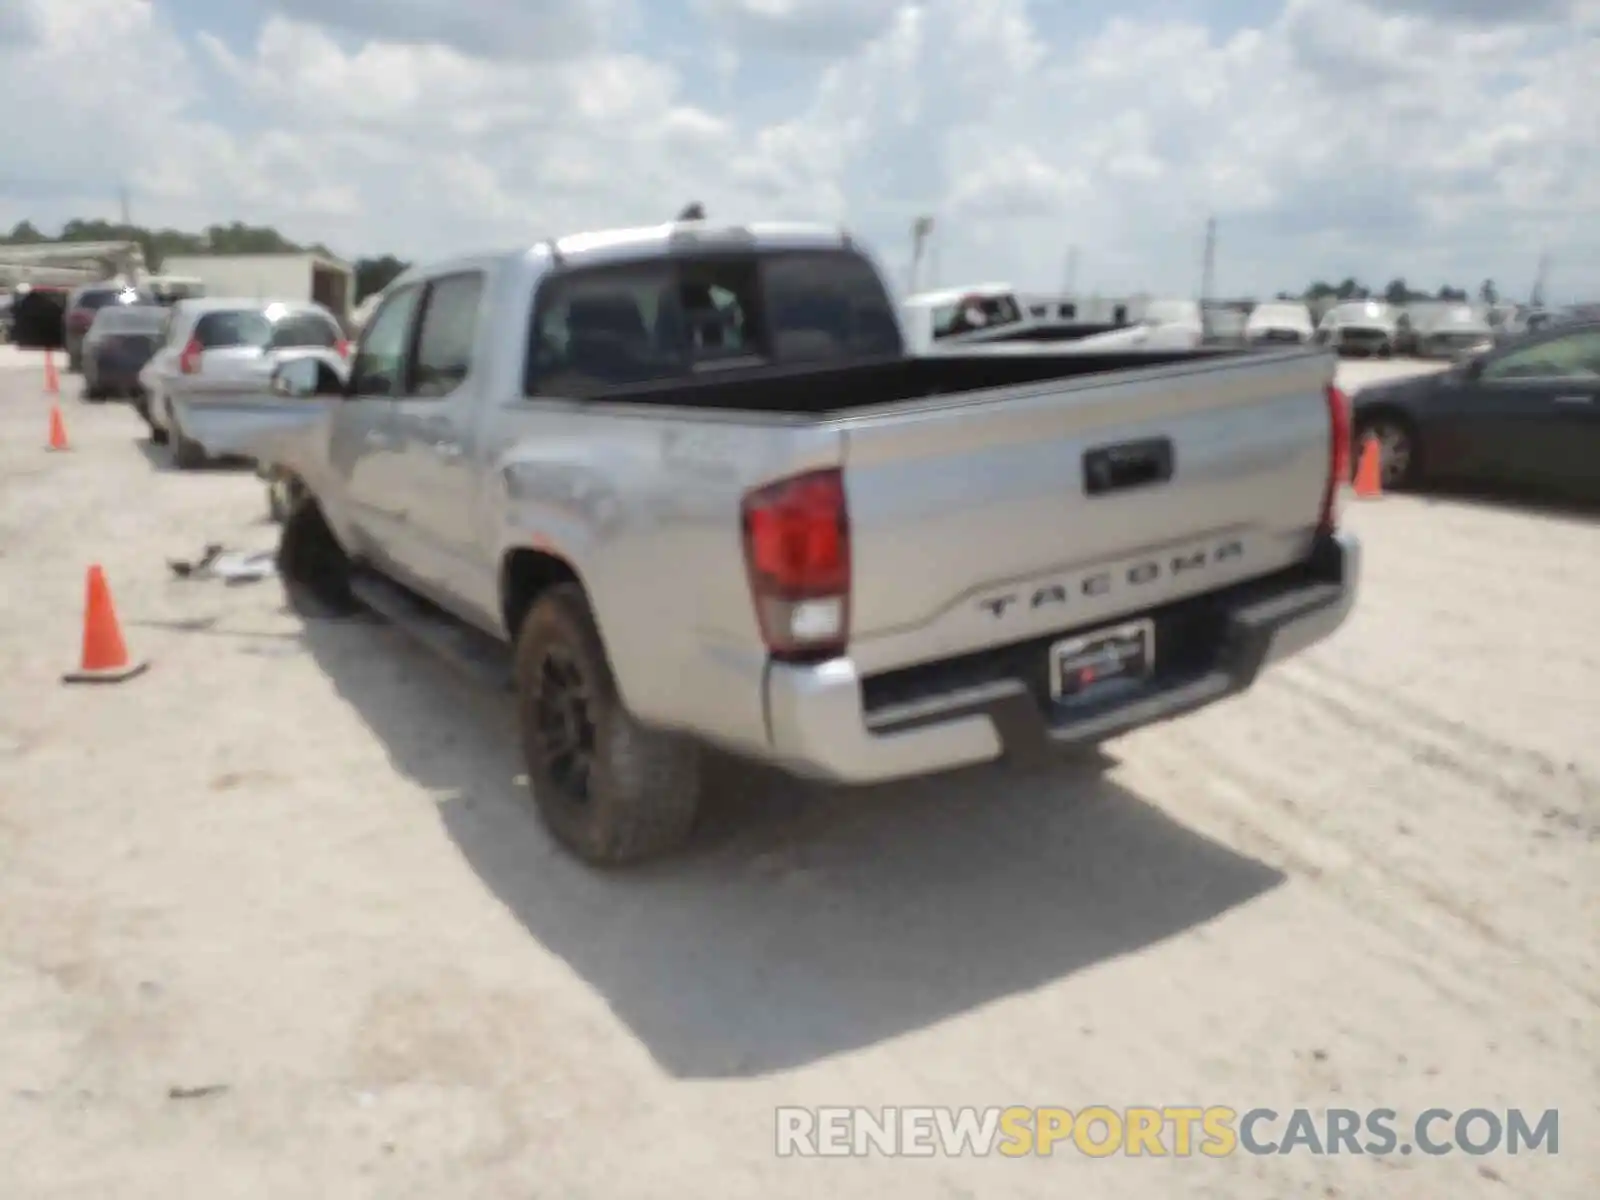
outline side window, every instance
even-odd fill
[[[1486,366],[1480,378],[1488,381],[1548,378],[1579,378],[1589,380],[1600,378],[1600,331],[1585,331],[1558,337],[1553,337],[1536,345],[1509,351]]]
[[[614,389],[668,380],[682,375],[686,367],[686,338],[673,265],[663,260],[554,275],[544,282],[537,299],[529,341],[526,394],[579,399],[596,397]]]
[[[472,358],[484,285],[484,275],[474,272],[438,278],[429,285],[420,323],[412,378],[405,394],[418,397],[441,397],[450,393],[467,378]]]
[[[367,325],[352,365],[350,395],[387,396],[398,394],[402,380],[412,322],[421,294],[421,285],[414,285],[389,295]]]

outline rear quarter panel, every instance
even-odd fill
[[[587,591],[622,696],[630,711],[655,725],[689,728],[730,746],[764,747],[767,738],[762,687],[766,657],[748,590],[742,542],[741,500],[750,488],[805,470],[840,465],[841,438],[837,430],[800,421],[717,418],[694,412],[622,405],[587,405],[542,399],[507,402],[492,421],[495,447],[483,494],[482,528],[494,564],[522,548],[553,554],[571,565]]]

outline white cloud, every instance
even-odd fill
[[[1486,275],[1522,292],[1543,249],[1554,255],[1553,290],[1600,296],[1600,123],[1592,99],[1600,68],[1600,4],[1531,3],[1518,9],[1435,0],[1289,0],[1269,22],[1224,33],[1125,6],[1067,40],[1052,39],[1026,0],[694,0],[668,24],[700,40],[699,53],[639,51],[640,5],[608,0],[536,5],[486,0],[343,0],[318,6],[287,0],[257,29],[180,35],[155,0],[7,0],[0,30],[0,75],[12,95],[48,96],[0,134],[0,222],[114,214],[118,184],[129,183],[140,221],[192,226],[241,218],[356,253],[430,255],[669,215],[692,197],[716,215],[846,219],[893,261],[904,258],[909,219],[925,210],[941,216],[943,279],[1008,277],[1028,286],[1053,286],[1069,243],[1080,247],[1080,281],[1108,289],[1193,290],[1206,215],[1219,217],[1219,283],[1228,290],[1277,290],[1320,276],[1473,285]]]
[[[851,52],[888,28],[900,6],[899,0],[694,0],[694,9],[718,27],[719,33],[741,49],[762,53],[807,56],[833,56]]]

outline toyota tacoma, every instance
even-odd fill
[[[589,863],[619,863],[668,852],[690,835],[708,746],[838,784],[867,784],[1005,759],[1040,760],[1194,710],[1248,688],[1265,667],[1330,635],[1352,610],[1359,544],[1337,524],[1350,453],[1349,412],[1327,351],[1114,350],[1021,355],[908,355],[885,278],[861,246],[836,229],[787,225],[735,227],[692,221],[577,236],[411,270],[388,287],[347,368],[311,357],[278,366],[272,392],[195,412],[192,436],[291,473],[299,482],[281,532],[280,569],[294,595],[375,611],[458,664],[514,690],[533,798],[557,840]]]

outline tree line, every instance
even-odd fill
[[[0,245],[26,245],[52,241],[77,242],[129,240],[139,242],[149,271],[159,272],[165,255],[294,253],[313,252],[333,255],[323,244],[298,245],[270,227],[235,222],[208,226],[202,233],[188,233],[168,228],[154,229],[99,220],[72,219],[66,223],[54,239],[25,219],[0,238]],[[1352,277],[1336,284],[1318,279],[1297,296],[1287,292],[1278,293],[1278,300],[1338,301],[1380,298],[1396,305],[1428,300],[1464,302],[1470,298],[1466,290],[1445,284],[1433,292],[1413,290],[1402,277],[1394,279],[1377,293]],[[411,264],[390,255],[354,260],[355,303],[387,286]],[[1476,292],[1479,302],[1496,304],[1500,297],[1493,279],[1485,279]],[[704,218],[704,209],[696,202],[679,213],[678,220]]]
[[[1309,302],[1332,300],[1343,301],[1378,298],[1397,305],[1433,300],[1452,302],[1467,302],[1470,294],[1465,290],[1445,284],[1432,292],[1415,290],[1402,278],[1393,279],[1380,291],[1375,292],[1354,278],[1347,278],[1337,285],[1321,280],[1315,281],[1298,296],[1281,291],[1276,298],[1282,300],[1300,299]],[[1493,279],[1484,279],[1475,294],[1480,302],[1491,305],[1499,302],[1500,295]]]
[[[68,221],[54,238],[24,219],[0,238],[0,246],[64,242],[134,241],[140,245],[148,271],[159,273],[165,257],[173,255],[299,253],[313,252],[338,257],[321,243],[302,245],[285,238],[275,228],[237,223],[211,225],[198,234],[168,228],[154,229],[102,220],[73,219]],[[353,263],[356,302],[385,287],[411,265],[391,255],[356,259]]]

